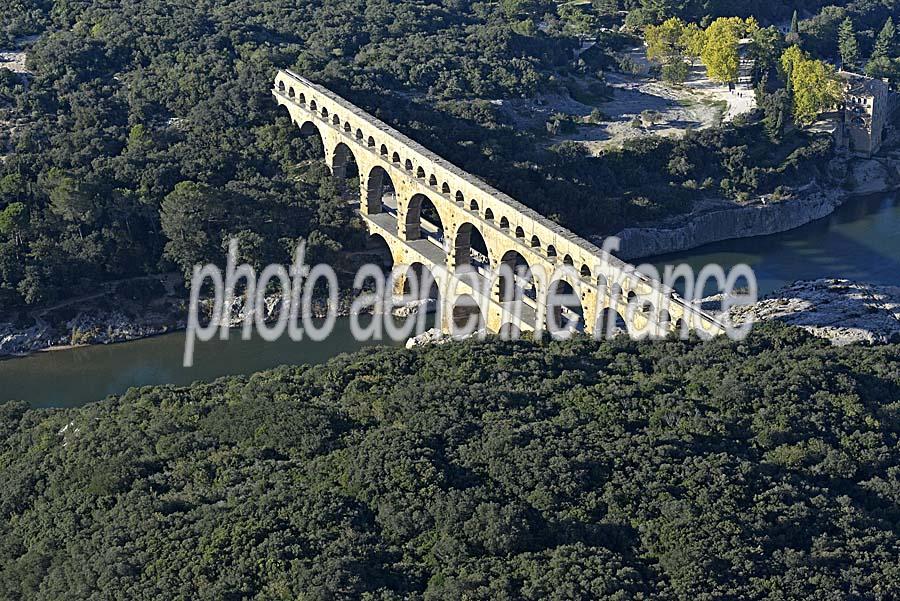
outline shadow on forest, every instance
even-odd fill
[[[486,124],[473,117],[461,117],[400,94],[391,94],[389,99],[381,96],[373,100],[371,95],[342,87],[339,82],[325,83],[353,103],[386,122],[425,147],[520,202],[582,236],[604,233],[596,230],[601,224],[597,222],[598,203],[607,203],[609,199],[600,194],[590,178],[579,179],[571,175],[577,166],[589,167],[585,162],[598,160],[584,158],[564,159],[554,152],[538,147],[532,133],[514,130],[501,122],[496,114],[489,115],[494,119]],[[612,230],[621,218],[621,213],[608,213],[602,227]],[[455,102],[456,107],[467,106]]]

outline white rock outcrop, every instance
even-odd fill
[[[809,281],[799,281],[774,293],[752,305],[732,308],[731,317],[736,322],[744,322],[749,319],[763,321],[776,319],[791,325],[801,327],[820,337],[830,339],[836,346],[860,342],[879,343],[900,342],[900,287],[888,286],[878,286],[841,279],[820,279]]]

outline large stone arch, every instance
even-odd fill
[[[542,317],[540,303],[543,295],[542,286],[545,276],[543,269],[539,265],[531,263],[526,256],[516,248],[508,248],[502,254],[496,253],[500,257],[497,263],[497,275],[492,292],[492,299],[500,305],[502,312],[500,323],[517,320],[535,324],[536,329]]]
[[[384,269],[385,273],[389,273],[396,262],[396,252],[390,241],[386,237],[379,233],[375,232],[368,236],[366,244],[366,252],[371,255],[375,263]]]
[[[554,270],[547,288],[546,304],[548,308],[547,317],[547,327],[549,334],[555,338],[564,339],[569,337],[574,333],[584,333],[590,330],[589,318],[590,308],[586,302],[586,291],[584,283],[580,280],[579,275],[572,267],[565,265]]]
[[[292,125],[296,125],[296,120],[294,112],[288,104],[283,104],[279,103],[279,108],[278,112],[280,116],[286,116],[290,121]]]
[[[397,288],[405,296],[411,297],[415,300],[423,300],[432,299],[439,302],[441,292],[439,282],[433,268],[419,261],[415,261],[408,265],[395,265],[395,276],[402,279],[402,289]]]
[[[360,182],[361,188],[361,209],[364,214],[371,215],[386,212],[395,212],[397,208],[396,187],[389,173],[382,166],[373,166]]]
[[[655,294],[638,295],[633,305],[629,305],[626,309],[626,317],[629,324],[629,333],[634,337],[642,338],[649,337],[658,339],[663,338],[673,329],[672,315],[670,311],[671,306],[667,297]]]
[[[675,328],[676,321],[673,317],[671,311],[665,306],[658,307],[655,317],[654,315],[657,327],[657,336],[663,338],[669,335]],[[678,325],[680,329],[681,324]]]
[[[392,271],[394,303],[407,308],[398,315],[405,315],[404,319],[413,319],[415,324],[410,335],[422,334],[427,328],[427,314],[436,312],[436,323],[442,324],[443,298],[443,292],[438,274],[434,272],[433,267],[419,261],[415,261],[410,264],[395,264]]]
[[[442,204],[440,200],[435,200],[423,193],[416,193],[411,196],[407,202],[405,207],[398,211],[398,218],[401,238],[408,241],[421,239],[425,236],[432,238],[442,243],[446,232],[445,224],[449,222],[448,217],[442,209]]]
[[[312,139],[317,140],[321,146],[322,155],[326,163],[329,162],[330,158],[327,147],[327,140],[319,125],[312,120],[307,119],[298,122],[300,134],[305,137]]]
[[[470,336],[482,331],[486,330],[488,320],[485,309],[471,294],[463,293],[454,297],[449,305],[448,328],[451,334],[455,336]]]
[[[609,306],[604,306],[598,313],[593,325],[592,333],[595,339],[611,339],[622,333],[628,334],[628,327],[625,318],[619,310],[615,307]]]
[[[535,281],[533,267],[524,254],[515,249],[508,249],[503,253],[498,262],[498,288],[494,297],[501,302],[515,300],[520,292],[533,300],[537,301],[537,285]],[[515,279],[511,282],[507,280],[509,273],[515,274]],[[525,281],[530,282],[531,288],[524,287]]]
[[[359,177],[360,164],[355,153],[349,145],[343,142],[338,142],[331,152],[330,159],[330,165],[333,176],[341,180],[347,179],[349,177]],[[351,173],[354,166],[356,173]]]
[[[476,269],[480,268],[489,269],[491,264],[492,254],[485,238],[478,226],[469,221],[458,226],[452,240],[452,244],[450,248],[449,265],[450,269],[459,269],[467,266],[471,266]]]

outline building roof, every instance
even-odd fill
[[[839,75],[843,80],[845,84],[845,89],[847,93],[857,96],[877,96],[885,94],[889,92],[889,86],[883,80],[872,78],[854,73],[840,70]]]

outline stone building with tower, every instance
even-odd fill
[[[894,95],[884,81],[841,70],[839,74],[844,84],[844,95],[841,110],[841,125],[838,140],[840,146],[852,153],[870,157],[879,150],[884,139],[890,115],[896,104]]]

